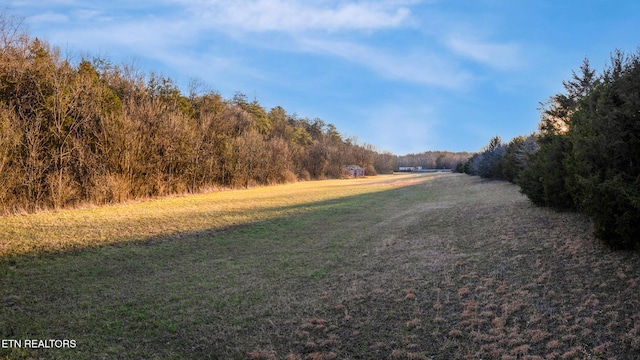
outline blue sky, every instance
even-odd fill
[[[194,79],[229,99],[238,91],[256,99],[267,109],[278,105],[301,117],[318,118],[334,124],[343,135],[399,155],[430,150],[477,151],[497,134],[506,140],[536,131],[539,118],[539,102],[562,90],[562,84],[587,56],[595,69],[602,69],[614,49],[635,52],[640,44],[640,0],[431,0],[178,0],[136,1],[110,0],[78,1],[74,0],[24,1],[7,1],[6,10],[23,18],[30,34],[46,40],[71,54],[90,54],[105,57],[116,63],[135,63],[142,72],[154,71],[172,79],[186,92],[189,82]]]

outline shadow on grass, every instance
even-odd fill
[[[174,211],[170,210],[155,211],[172,205],[168,203],[159,203],[146,214],[143,206],[153,203],[148,202],[129,210],[132,214],[100,217],[90,213],[83,215],[84,210],[71,210],[66,214],[75,214],[86,219],[54,215],[42,218],[37,215],[32,218],[25,218],[28,223],[10,225],[11,221],[6,225],[9,230],[4,232],[8,242],[0,245],[0,261],[17,255],[51,253],[82,250],[86,248],[119,243],[138,242],[152,242],[158,238],[187,236],[191,233],[210,232],[214,230],[232,229],[236,226],[249,224],[259,221],[334,207],[348,206],[353,202],[357,203],[358,199],[380,191],[398,191],[398,189],[382,190],[375,183],[370,186],[372,190],[368,193],[319,201],[270,206],[261,205],[255,206],[247,205],[248,199],[240,198],[241,207],[248,207],[236,210],[227,198],[220,209],[214,209],[206,205],[215,203],[216,199],[211,199],[206,202],[198,202],[193,208],[183,205]],[[364,186],[361,184],[351,184],[346,181],[339,187]],[[114,213],[118,214],[122,209],[114,208]],[[109,208],[103,208],[98,211],[109,211]],[[13,234],[15,241],[10,241]],[[259,198],[258,202],[266,200]]]
[[[352,259],[362,245],[359,235],[363,228],[371,228],[384,221],[390,212],[417,201],[426,201],[434,196],[422,182],[414,185],[321,201],[242,211],[257,221],[187,232],[180,232],[149,237],[126,239],[111,244],[5,257],[0,262],[0,339],[74,339],[77,347],[71,349],[54,349],[0,348],[0,355],[12,358],[44,357],[49,358],[178,358],[191,357],[214,358],[242,358],[265,337],[281,336],[284,343],[293,333],[281,333],[289,327],[293,330],[298,319],[312,317],[323,306],[322,295],[334,282],[333,278],[352,271],[357,264]],[[180,221],[184,214],[170,221]]]
[[[0,349],[0,358],[118,358],[289,359],[384,358],[415,359],[508,358],[573,358],[580,357],[628,359],[640,351],[640,301],[636,295],[640,280],[640,254],[615,253],[593,243],[588,221],[578,215],[554,212],[529,205],[512,185],[453,175],[436,181],[335,199],[255,210],[256,221],[151,237],[137,238],[116,244],[3,259],[0,265],[0,339],[74,339],[77,345],[74,349]],[[182,216],[170,221],[185,221]]]

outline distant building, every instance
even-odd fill
[[[403,172],[421,171],[422,171],[422,166],[415,166],[417,167],[411,166],[407,166],[403,167],[401,166],[398,171]]]
[[[343,168],[349,172],[350,176],[356,177],[364,177],[365,175],[365,169],[358,165],[348,165]]]

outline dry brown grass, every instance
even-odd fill
[[[75,352],[9,353],[16,358],[43,355],[62,358],[127,357],[142,358],[379,359],[633,359],[640,349],[640,300],[637,295],[640,278],[640,256],[636,253],[612,252],[594,241],[588,220],[580,215],[533,207],[513,185],[452,174],[343,181],[335,188],[324,188],[316,192],[295,184],[270,188],[289,201],[288,205],[259,205],[255,212],[229,201],[218,209],[186,206],[175,213],[166,208],[146,220],[158,228],[151,239],[142,231],[142,241],[56,255],[16,256],[1,263],[0,320],[3,338],[57,336],[78,338],[81,344]],[[253,202],[274,201],[268,191],[252,193]],[[222,226],[216,215],[228,220],[255,217],[232,226]],[[315,203],[299,200],[308,191],[317,195]],[[65,213],[67,218],[85,224],[77,213]],[[185,231],[185,226],[195,226],[195,232]],[[329,191],[341,192],[344,196],[329,195]],[[136,230],[123,225],[123,232]]]

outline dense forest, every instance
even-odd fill
[[[609,64],[598,74],[585,59],[578,73],[574,71],[571,79],[563,83],[566,92],[551,96],[548,100],[542,103],[539,131],[531,135],[518,137],[505,144],[496,136],[483,150],[458,167],[459,171],[490,178],[505,179],[520,185],[522,191],[535,204],[561,210],[580,211],[589,215],[593,222],[595,235],[613,247],[627,249],[640,249],[640,49],[634,54],[629,55],[618,50],[613,53]]]
[[[30,212],[38,209],[61,208],[83,204],[102,204],[177,193],[196,192],[219,187],[239,187],[345,176],[344,165],[356,164],[362,166],[368,175],[393,172],[397,156],[387,152],[377,152],[372,145],[361,145],[351,138],[344,138],[333,125],[318,119],[301,118],[280,107],[267,109],[239,92],[229,100],[214,91],[204,91],[194,84],[184,95],[171,79],[152,73],[144,73],[131,66],[114,64],[107,59],[91,57],[73,59],[61,53],[60,49],[31,36],[22,30],[20,19],[0,14],[0,213]]]

